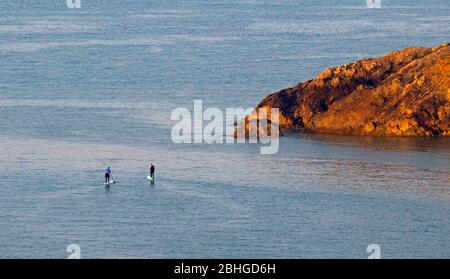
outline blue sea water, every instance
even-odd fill
[[[254,107],[265,95],[313,77],[325,68],[411,46],[431,47],[450,40],[450,3],[446,0],[417,1],[407,0],[382,0],[382,9],[368,9],[365,0],[301,1],[236,0],[220,1],[180,1],[82,0],[82,9],[67,9],[65,0],[0,0],[0,258],[66,258],[68,244],[79,244],[83,258],[365,258],[368,244],[379,244],[383,258],[450,258],[450,140],[445,139],[383,138],[290,134],[281,139],[279,153],[272,155],[260,155],[258,146],[250,144],[173,144],[170,135],[174,122],[170,120],[172,110],[179,107],[193,108],[193,99],[202,99],[205,107]],[[118,183],[109,188],[104,188],[102,174],[105,165],[111,165]],[[155,185],[147,185],[146,176],[148,161],[155,162],[157,179]]]

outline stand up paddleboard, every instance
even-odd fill
[[[150,182],[153,182],[155,179],[150,176],[147,176],[147,180]]]
[[[109,186],[114,183],[116,182],[111,180],[109,182],[105,182],[104,184],[105,186]]]

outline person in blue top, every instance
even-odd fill
[[[105,171],[105,184],[110,184],[111,171],[111,167],[109,165]]]

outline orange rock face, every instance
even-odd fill
[[[315,79],[301,83],[292,88],[285,89],[266,97],[256,108],[279,108],[280,112],[279,126],[282,131],[298,129],[311,132],[362,135],[387,136],[450,136],[450,44],[446,43],[432,49],[424,48],[410,48],[394,52],[378,58],[365,59],[339,67],[329,68],[318,75]]]

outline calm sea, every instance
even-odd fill
[[[279,153],[261,156],[258,145],[246,144],[173,144],[170,135],[173,123],[170,119],[172,110],[179,107],[193,108],[193,99],[202,99],[205,107],[253,107],[267,94],[311,78],[325,68],[411,46],[433,46],[450,40],[450,4],[448,0],[413,1],[409,0],[382,0],[382,9],[368,9],[365,0],[313,1],[273,0],[175,1],[81,0],[82,9],[68,9],[65,0],[0,0],[0,258],[66,258],[68,244],[79,244],[82,258],[368,258],[368,244],[379,244],[383,258],[450,258],[450,139],[379,138],[292,134],[282,138]],[[105,165],[111,165],[117,184],[105,189],[102,180]],[[145,179],[149,160],[156,164],[156,183],[150,186]]]

